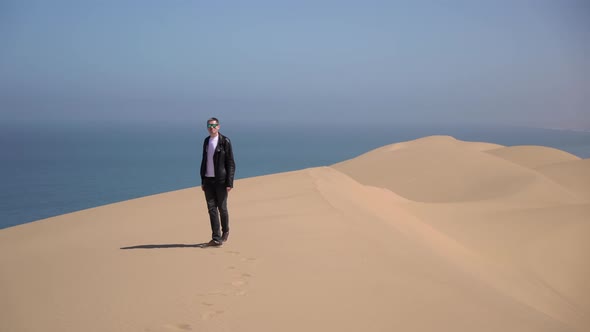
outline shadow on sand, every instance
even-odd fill
[[[175,248],[200,248],[215,247],[217,246],[212,246],[207,243],[200,243],[196,244],[154,244],[140,245],[125,247],[120,248],[121,250],[136,249],[152,249]]]

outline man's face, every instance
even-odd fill
[[[217,135],[218,132],[220,127],[217,121],[211,120],[213,121],[208,121],[207,125],[207,129],[210,135],[214,136]]]

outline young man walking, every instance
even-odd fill
[[[231,142],[229,138],[219,133],[220,126],[218,118],[211,117],[207,122],[207,128],[209,135],[204,141],[200,174],[202,182],[201,187],[205,194],[212,232],[212,239],[208,245],[213,246],[219,246],[229,238],[229,216],[227,206],[227,201],[228,195],[233,187],[233,183],[235,171],[235,165]]]

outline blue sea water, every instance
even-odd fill
[[[0,129],[0,229],[70,212],[120,201],[200,185],[199,172],[202,139],[208,134],[203,128],[171,127],[136,127],[130,126],[51,128],[14,126]],[[269,125],[265,126],[227,126],[221,131],[232,139],[237,167],[236,179],[331,164],[351,158],[381,146],[431,135],[450,135],[462,140],[491,142],[509,146],[516,145],[544,145],[564,150],[583,158],[590,158],[590,132],[511,127],[461,126],[422,126],[416,125],[390,126],[367,125],[357,126],[286,126]]]

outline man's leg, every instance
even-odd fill
[[[217,199],[218,207],[220,215],[221,223],[221,229],[224,235],[223,238],[224,241],[227,240],[227,236],[229,235],[229,215],[227,207],[227,203],[228,195],[226,187],[223,185],[216,187],[217,191]]]
[[[221,242],[221,238],[220,225],[217,205],[217,192],[215,184],[211,183],[205,183],[204,186],[207,205],[210,221],[212,233],[212,239],[216,241]]]

